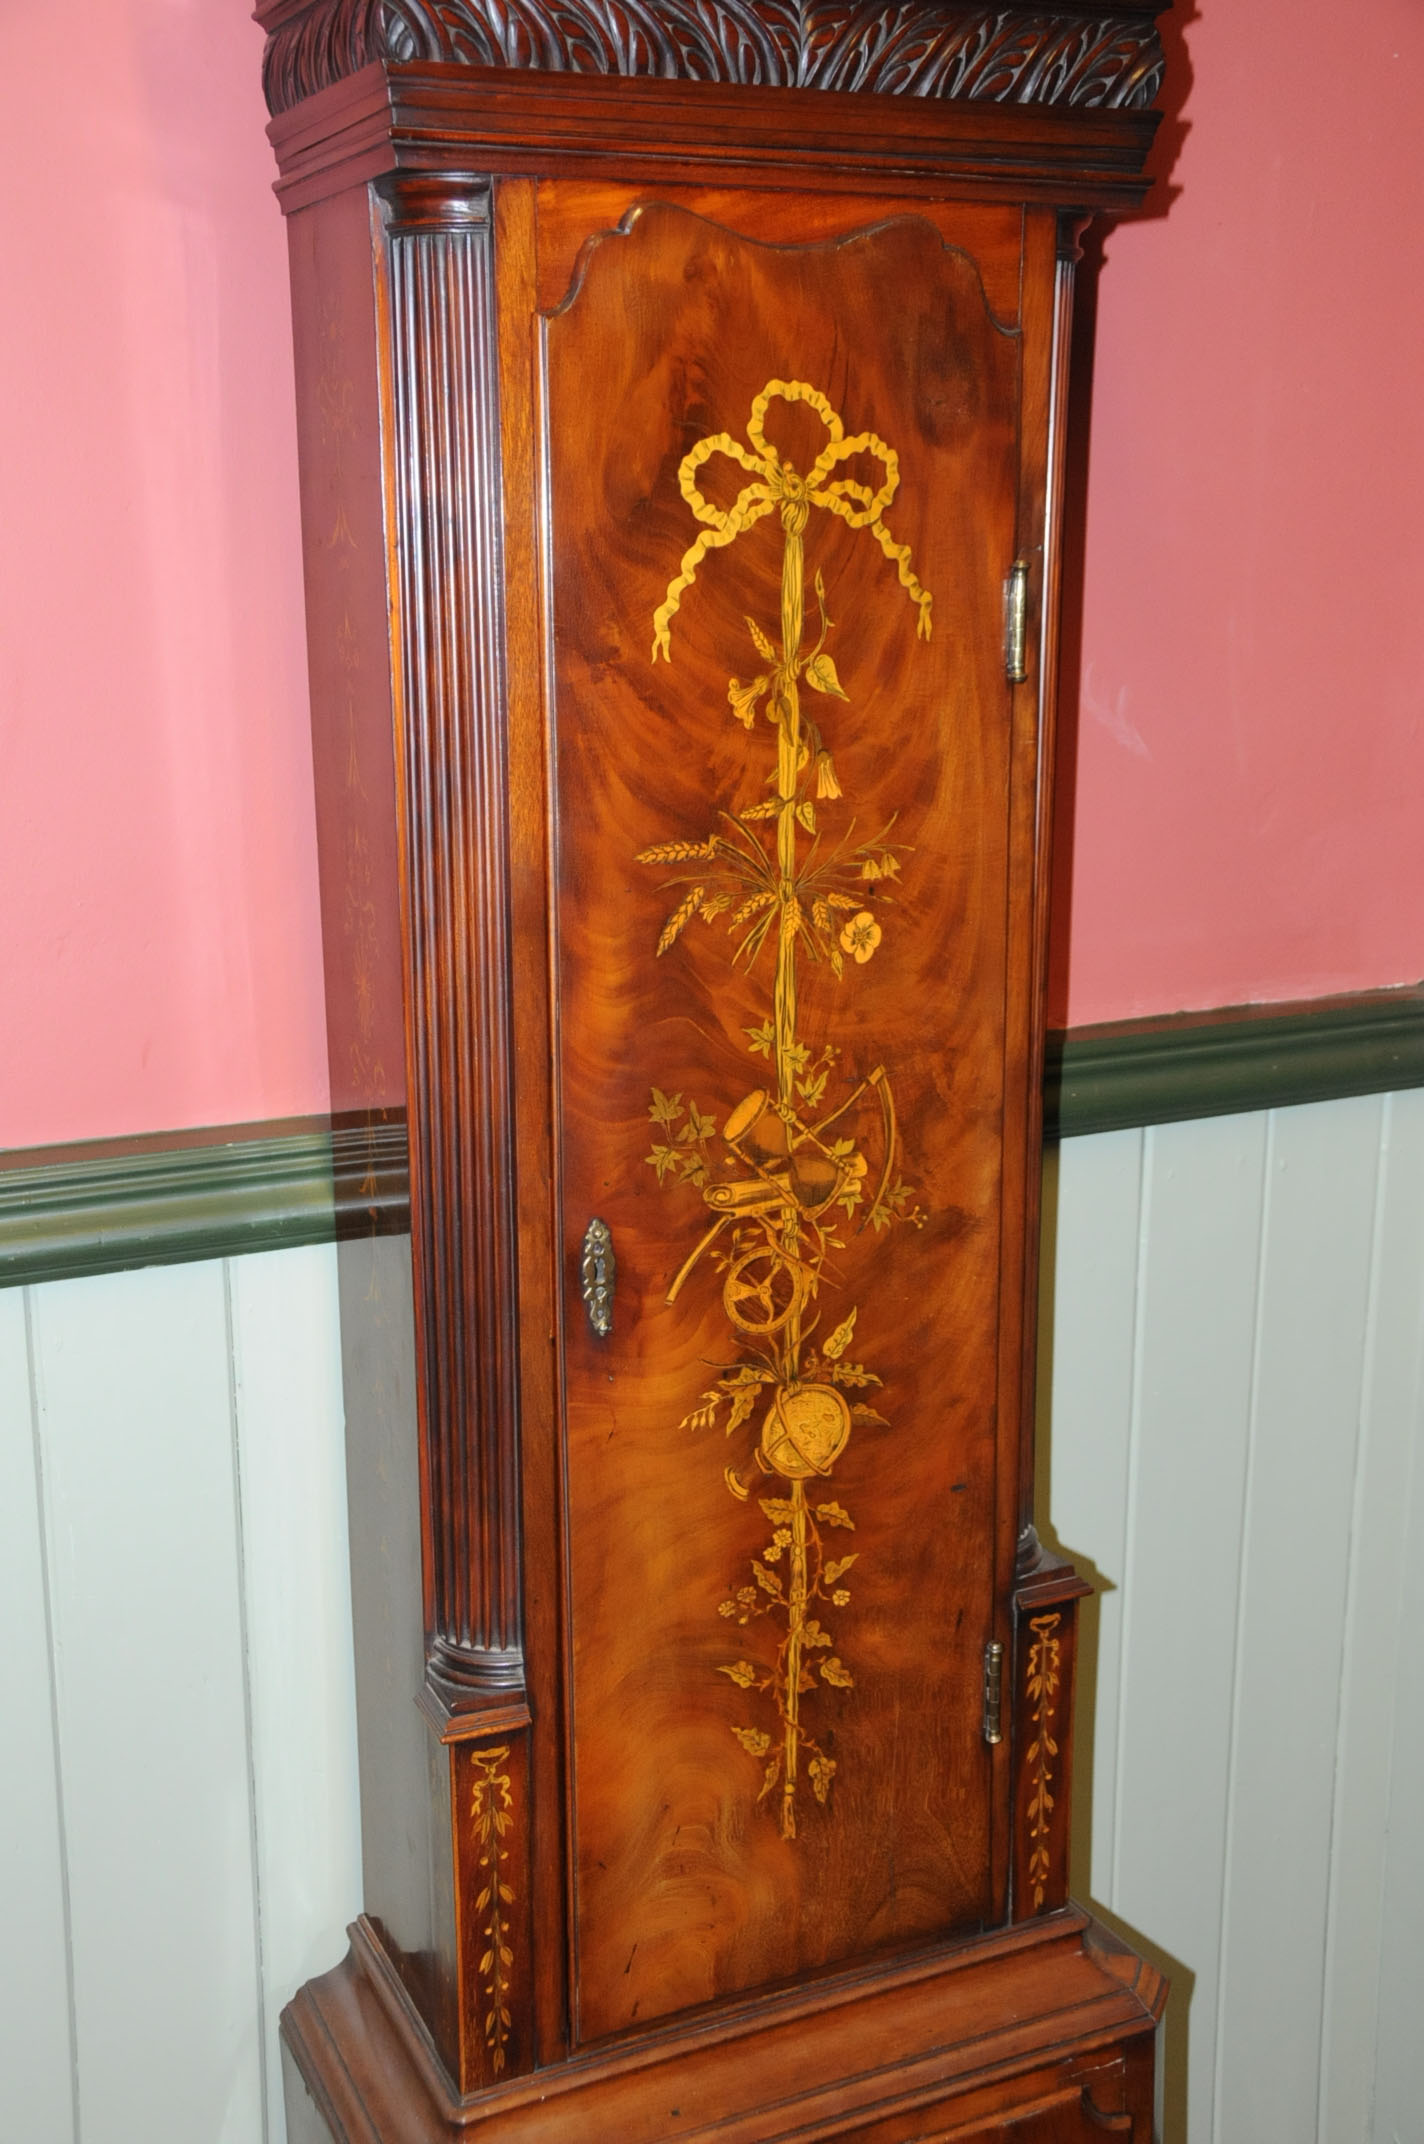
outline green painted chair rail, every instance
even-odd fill
[[[1246,1007],[1076,1029],[1049,1036],[1043,1089],[1045,1136],[1054,1138],[1330,1100],[1424,1085],[1424,987],[1272,1007]]]
[[[16,1154],[0,1172],[0,1286],[296,1246],[359,1230],[387,1232],[407,1224],[407,1148],[403,1123],[333,1129],[323,1124],[240,1128],[47,1151],[43,1160]]]

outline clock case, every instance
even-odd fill
[[[1045,938],[1064,423],[1073,270],[1084,219],[1139,203],[1161,62],[1152,8],[684,6],[496,10],[489,0],[275,0],[259,9],[290,253],[334,1135],[349,1184],[340,1252],[366,1906],[342,1966],[301,1990],[283,2018],[294,2138],[853,2139],[1149,2137],[1159,1977],[1066,1900],[1077,1579],[1033,1534],[1031,1446]]]

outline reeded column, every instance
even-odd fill
[[[390,311],[388,412],[394,428],[398,767],[407,997],[412,1221],[421,1384],[422,1494],[427,1681],[436,1709],[453,1714],[523,1697],[518,1471],[517,1298],[501,484],[489,183],[464,176],[412,174],[382,183]]]
[[[490,184],[467,176],[404,175],[379,186],[387,250],[386,408],[395,558],[392,629],[406,990],[412,1245],[420,1410],[422,1559],[426,1645],[424,1708],[445,1747],[450,1813],[450,1942],[456,2086],[469,2093],[532,2064],[528,1708],[525,1695],[519,1503],[518,1301],[502,492]]]

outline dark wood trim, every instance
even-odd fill
[[[1013,1779],[1012,1919],[1022,1921],[1063,1908],[1068,1902],[1073,1710],[1078,1602],[1093,1590],[1070,1563],[1044,1549],[1030,1524],[1020,1540],[1014,1599],[1014,1644],[1002,1701],[1003,1719],[1011,1744]]]
[[[506,2144],[592,2144],[593,2139],[676,2135],[687,2144],[772,2144],[840,2134],[848,2117],[861,2137],[904,2137],[989,2115],[1034,2112],[1049,2095],[1093,2099],[1108,2085],[1103,2062],[1121,2052],[1132,2081],[1120,2076],[1114,2097],[1133,2106],[1125,2127],[1114,2106],[1096,2109],[1098,2126],[1145,2142],[1150,2127],[1152,2041],[1166,1994],[1164,1978],[1075,1906],[1028,1923],[843,1979],[832,1976],[717,2016],[644,2034],[634,2063],[619,2043],[463,2101],[452,2092],[425,2030],[365,1920],[354,1925],[347,1959],[329,1974],[306,1983],[282,2015],[285,2045],[338,2144],[370,2144],[379,2136],[406,2144],[453,2144],[483,2127]]]
[[[329,194],[401,169],[476,171],[492,176],[607,177],[646,188],[668,184],[903,193],[918,181],[1022,204],[1132,212],[1151,186],[1142,168],[1160,119],[1156,111],[947,103],[921,98],[864,97],[840,90],[765,89],[751,102],[732,85],[405,64],[365,69],[272,121],[269,128],[281,175],[276,189],[288,215]]]
[[[1044,600],[1050,416],[1066,347],[1061,217],[1139,204],[1153,131],[1157,9],[1146,0],[993,8],[966,0],[285,0],[263,0],[298,97],[271,125],[290,222],[304,402],[359,406],[367,514],[353,552],[387,569],[365,610],[390,702],[404,1081],[368,1098],[409,1105],[410,1239],[350,1243],[341,1258],[344,1375],[366,1423],[348,1443],[368,1642],[358,1649],[366,1913],[351,1969],[377,2011],[350,2011],[351,1976],[304,1989],[373,2141],[484,2126],[493,2138],[851,2135],[888,2144],[930,2121],[975,2134],[1082,2113],[1147,2144],[1149,2009],[1115,2014],[1081,1926],[1054,1931],[1064,1837],[1040,1848],[1024,1719],[1006,1743],[981,1721],[979,1665],[1011,1654],[1038,1224],[1046,662],[1005,615],[1004,574]],[[722,1259],[725,1326],[653,1316],[666,1238],[647,1197],[644,1036],[660,1033],[683,1094],[756,1007],[755,993],[639,961],[619,906],[625,863],[720,859],[732,837],[691,838],[723,750],[724,662],[696,641],[664,697],[649,666],[702,556],[779,509],[781,642],[754,622],[776,734],[775,783],[725,893],[684,895],[657,946],[752,886],[753,935],[777,936],[772,1026],[740,1030],[776,1064],[764,1167],[739,1108],[684,1114]],[[830,652],[805,648],[808,515],[825,502],[876,538],[930,627],[912,555],[966,594],[953,667],[965,737],[918,712],[865,791],[889,827],[904,795],[921,796],[943,860],[899,988],[884,971],[844,1031],[886,1059],[814,1124],[840,1043],[807,1066],[796,1022],[797,938],[835,974],[872,952],[896,843],[803,868],[838,783],[795,682],[836,694]],[[875,1342],[913,1378],[913,1437],[884,1508],[902,1590],[924,1613],[870,1625],[854,1787],[836,1831],[793,1856],[798,1797],[824,1806],[841,1760],[810,1738],[800,1695],[855,1686],[810,1605],[849,1599],[811,1523],[855,1527],[843,1506],[809,1502],[859,1416],[837,1389],[879,1376],[841,1359],[853,1313],[810,1350],[832,1201],[856,1208],[879,1234],[893,1215],[928,1229],[924,1287],[882,1291]],[[777,1829],[741,1827],[712,1654],[688,1539],[740,1549],[741,1474],[688,1481],[669,1433],[691,1355],[747,1357],[717,1376],[762,1470],[789,1489],[755,1501],[776,1535],[723,1612],[746,1622],[765,1592],[786,1629],[774,1660],[723,1671],[772,1695],[771,1733],[731,1725],[780,1805]],[[308,429],[301,468],[310,622],[319,642],[348,636],[328,547],[337,447]],[[331,877],[371,828],[371,799],[330,751],[342,706],[315,711]],[[623,1353],[571,1293],[592,1214],[620,1235]],[[1020,1886],[1049,1871],[1024,1947],[977,1943],[1011,1912],[1013,1753],[1022,1750]],[[771,402],[802,403],[833,435],[803,466],[761,429]],[[729,460],[764,476],[729,513],[692,480],[731,441]],[[894,440],[847,430],[827,397],[853,347],[857,392]],[[354,959],[327,971],[340,1035],[370,985]],[[882,519],[908,442],[925,477],[892,536]],[[912,708],[908,638],[875,665],[886,703]],[[952,1025],[933,1012],[944,945],[963,954]],[[874,1140],[821,1134],[881,1088]],[[1042,1605],[1024,1642],[1063,1648],[1064,1606]],[[914,1125],[928,1213],[895,1173]],[[926,1075],[896,1109],[888,1064],[902,1057]],[[825,473],[863,454],[884,466],[883,486]],[[671,718],[697,746],[665,785]],[[1052,2036],[1016,2053],[1006,2038],[1051,2013]],[[715,425],[746,405],[751,457]],[[581,250],[616,235],[562,307]],[[842,589],[870,593],[870,561]]]
[[[1045,1070],[1045,1135],[1054,1138],[1401,1090],[1424,1085],[1424,985],[1299,1003],[1227,1008],[1068,1030],[1050,1037]]]
[[[398,1232],[409,1224],[405,1122],[394,1118],[369,1129],[363,1124],[333,1126],[319,1119],[154,1135],[16,1153],[0,1160],[0,1287],[327,1242],[337,1235]]]
[[[280,114],[373,63],[405,63],[726,83],[742,87],[791,87],[961,101],[1136,109],[1150,107],[1162,82],[1163,56],[1152,0],[1054,0],[1048,6],[988,6],[977,0],[822,0],[795,9],[764,0],[642,0],[514,0],[266,0],[254,10],[267,31],[263,85],[271,112]]]
[[[523,1692],[517,1432],[518,1318],[511,945],[499,464],[490,188],[471,176],[409,174],[379,188],[386,242],[385,285],[390,314],[398,575],[404,658],[397,703],[399,820],[406,895],[407,1061],[412,1123],[411,1204],[421,1427],[433,1522],[425,1556],[429,1680],[453,1711]]]

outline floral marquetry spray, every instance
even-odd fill
[[[813,574],[814,637],[807,636],[806,536],[816,510],[872,534],[917,612],[919,637],[929,638],[931,599],[883,520],[899,486],[898,455],[871,431],[850,434],[825,396],[807,382],[772,380],[753,401],[745,444],[722,432],[700,440],[680,463],[680,491],[701,527],[654,618],[653,656],[672,660],[671,623],[705,556],[775,512],[783,530],[779,617],[769,626],[746,619],[759,670],[728,682],[730,713],[753,735],[761,718],[773,731],[775,759],[764,800],[719,815],[718,829],[701,841],[671,841],[641,851],[639,862],[677,867],[668,883],[679,891],[656,948],[666,954],[693,920],[725,924],[733,958],[752,967],[769,944],[775,965],[768,1018],[746,1031],[752,1056],[766,1060],[765,1077],[719,1120],[689,1097],[652,1090],[653,1166],[659,1179],[696,1187],[711,1219],[667,1291],[673,1303],[705,1256],[719,1274],[732,1355],[681,1426],[744,1435],[752,1451],[724,1469],[729,1492],[746,1503],[754,1490],[771,1535],[719,1612],[739,1627],[769,1622],[778,1634],[772,1658],[730,1660],[720,1671],[773,1706],[768,1724],[733,1728],[738,1742],[765,1767],[759,1799],[776,1807],[783,1837],[795,1837],[801,1777],[825,1805],[836,1767],[807,1725],[806,1701],[855,1687],[827,1621],[851,1602],[854,1518],[830,1492],[831,1475],[857,1424],[889,1426],[864,1396],[883,1380],[853,1355],[857,1307],[848,1307],[822,1339],[822,1294],[834,1284],[831,1260],[850,1228],[924,1220],[900,1171],[899,1137],[890,1077],[882,1064],[854,1081],[833,1042],[814,1052],[798,1037],[798,962],[818,964],[843,985],[879,952],[883,925],[865,902],[871,887],[898,878],[905,853],[888,823],[876,839],[853,844],[854,820],[838,843],[823,822],[845,803],[830,746],[802,700],[847,701],[828,644],[832,630],[822,574]],[[766,439],[766,417],[773,401],[807,405],[825,424],[828,440],[804,475]],[[708,502],[697,485],[704,464],[721,454],[748,478],[727,510]],[[877,465],[874,488],[844,471],[858,457]],[[867,1115],[877,1125],[875,1169],[858,1133]]]

